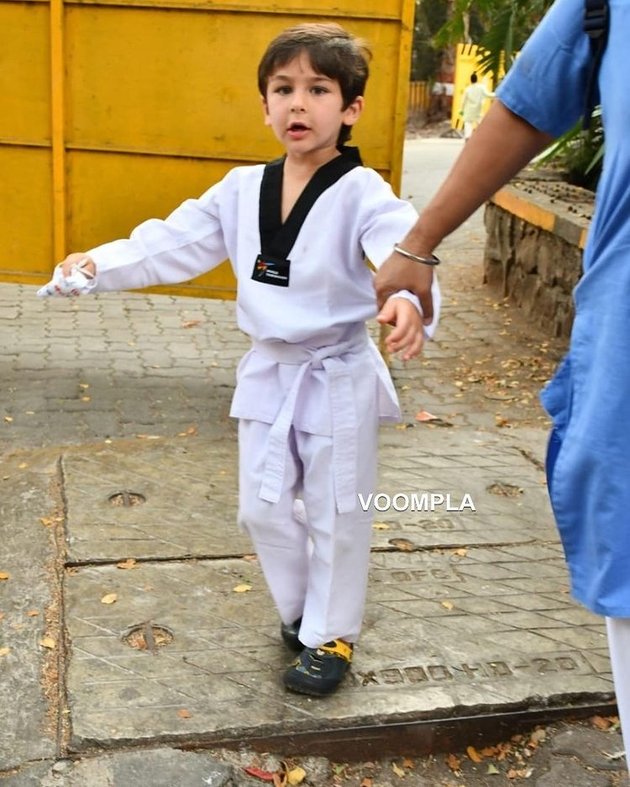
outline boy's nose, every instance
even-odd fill
[[[304,98],[297,90],[293,95],[293,99],[291,107],[291,112],[301,112],[305,111],[305,105]]]

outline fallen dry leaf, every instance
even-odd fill
[[[499,775],[500,773],[499,769],[492,763],[489,763],[487,769],[486,773],[489,775]]]
[[[468,746],[466,750],[468,756],[473,762],[478,763],[482,762],[483,758],[479,752],[472,746]]]
[[[547,734],[545,729],[541,728],[535,730],[531,733],[529,742],[528,743],[528,747],[533,748],[537,747],[540,743],[546,740]]]
[[[422,410],[416,414],[415,419],[420,422],[426,422],[436,420],[437,416],[434,415],[427,411]]]
[[[252,586],[248,584],[243,583],[238,585],[233,588],[233,592],[240,593],[244,593],[250,591],[252,588]]]
[[[609,729],[612,723],[609,718],[599,716],[595,716],[591,717],[590,721],[592,726],[596,728],[601,730],[605,730]],[[0,580],[2,577],[0,574]]]
[[[306,777],[306,771],[302,768],[298,766],[287,770],[287,783],[293,787],[302,783]]]
[[[183,328],[188,329],[196,326],[202,323],[204,321],[200,319],[192,319],[190,320],[182,321],[181,326]]]
[[[123,570],[128,570],[132,569],[139,568],[139,566],[136,560],[132,558],[129,558],[116,564],[116,567]]]
[[[117,594],[115,593],[111,593],[104,595],[101,599],[101,603],[108,605],[110,605],[116,602],[117,600]]]
[[[402,538],[389,539],[389,543],[396,548],[401,551],[414,551],[415,545],[412,541]]]
[[[184,708],[177,710],[177,714],[179,718],[186,719],[191,718],[191,712]]]
[[[4,421],[8,423],[11,423],[13,420],[14,419],[10,416],[4,416]]]
[[[440,603],[446,609],[450,611],[454,608],[454,604],[447,600]]]
[[[195,426],[190,426],[186,431],[178,433],[178,436],[183,437],[189,436],[193,436],[197,434],[198,428]]]
[[[372,527],[376,530],[386,530],[391,528],[388,524],[381,522],[374,522]]]
[[[359,787],[373,787],[373,779],[370,777],[365,777],[362,781]]]
[[[24,469],[28,468],[28,464],[25,462],[23,462],[18,465],[19,470],[20,469]]]
[[[0,581],[5,581],[10,579],[10,575],[8,572],[0,571]]]
[[[455,773],[459,772],[461,766],[461,762],[459,758],[453,754],[449,754],[446,759],[446,763],[449,768]]]
[[[242,768],[246,774],[254,777],[266,782],[273,782],[274,778],[274,773],[269,771],[264,770],[255,766],[250,766]]]
[[[30,610],[26,613],[28,617],[35,617],[39,615],[39,611],[37,610]]]
[[[10,648],[5,646],[5,647],[0,648],[0,657],[3,657],[9,654],[10,652]]]
[[[406,775],[406,771],[396,764],[398,763],[393,762],[392,765],[392,769],[395,774],[400,778],[404,778]]]
[[[43,647],[49,649],[55,649],[56,645],[56,641],[50,636],[44,636],[38,643]]]

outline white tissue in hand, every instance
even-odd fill
[[[61,263],[55,267],[52,280],[37,291],[39,297],[55,296],[70,297],[89,293],[96,286],[96,281],[94,277],[89,277],[80,269],[75,264],[71,269],[70,275],[64,277]]]

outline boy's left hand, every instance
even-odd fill
[[[408,300],[402,297],[391,296],[383,307],[377,317],[378,322],[382,324],[390,324],[395,326],[385,339],[387,350],[392,353],[399,353],[403,361],[407,361],[419,355],[423,347],[424,341],[424,330],[422,318],[416,306]]]

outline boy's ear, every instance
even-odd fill
[[[267,101],[265,96],[260,96],[263,108],[264,118],[264,122],[266,126],[272,125],[270,119],[268,112],[268,106]]]
[[[343,124],[348,126],[353,125],[357,122],[364,108],[364,96],[357,96],[343,112]]]

